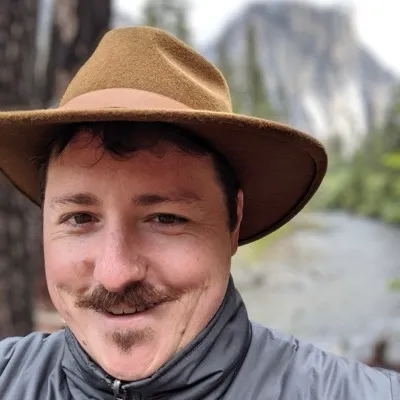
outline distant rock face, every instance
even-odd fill
[[[244,73],[246,42],[246,27],[249,22],[255,25],[258,53],[258,63],[263,72],[265,90],[272,105],[278,110],[287,115],[287,122],[297,128],[310,133],[323,141],[335,134],[340,136],[347,152],[351,152],[356,148],[361,138],[373,125],[382,123],[397,77],[383,67],[359,42],[356,36],[351,16],[342,9],[336,8],[323,8],[305,4],[282,2],[250,5],[245,11],[229,24],[216,41],[203,50],[203,54],[212,61],[218,62],[217,48],[222,44],[235,72],[231,80],[237,86],[245,88]]]

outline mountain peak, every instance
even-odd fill
[[[218,63],[221,47],[226,52],[224,56],[230,63],[229,85],[238,93],[246,93],[246,48],[248,44],[246,29],[250,24],[254,32],[257,63],[262,75],[265,94],[272,106],[281,114],[285,114],[285,121],[297,128],[310,133],[323,141],[335,135],[340,137],[348,152],[352,152],[368,130],[382,122],[391,99],[393,86],[397,83],[397,78],[380,64],[359,42],[354,26],[351,12],[342,7],[322,7],[304,3],[275,1],[264,3],[254,3],[245,8],[242,12],[229,22],[218,38],[204,52],[212,61]]]

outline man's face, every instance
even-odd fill
[[[127,160],[117,160],[107,153],[102,156],[96,140],[88,141],[88,133],[80,133],[66,148],[60,157],[50,162],[44,206],[44,245],[47,282],[51,297],[60,314],[89,355],[112,376],[125,380],[135,380],[150,376],[178,351],[187,344],[204,328],[220,306],[228,283],[231,256],[237,250],[238,228],[233,232],[229,232],[227,211],[222,190],[216,176],[210,156],[196,157],[175,150],[171,145],[163,144],[155,152],[139,151]],[[242,197],[240,193],[238,204],[238,216],[241,220]]]

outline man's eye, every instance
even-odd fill
[[[186,218],[172,214],[159,214],[153,218],[153,221],[165,225],[173,225],[180,224],[184,223],[188,221]]]
[[[66,218],[65,222],[67,222],[71,225],[76,226],[78,226],[86,224],[93,222],[94,218],[90,214],[84,213],[79,213],[77,214],[71,215]]]

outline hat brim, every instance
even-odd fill
[[[309,201],[320,185],[327,169],[327,155],[322,145],[313,137],[282,124],[253,117],[228,113],[190,110],[133,110],[122,108],[108,108],[84,110],[53,109],[18,112],[0,112],[0,169],[20,191],[35,203],[40,206],[39,174],[31,159],[41,154],[47,139],[56,125],[80,122],[113,121],[133,121],[166,122],[178,124],[191,130],[205,138],[219,151],[229,159],[236,171],[244,193],[244,212],[239,241],[240,245],[246,244],[271,233],[291,220]]]

